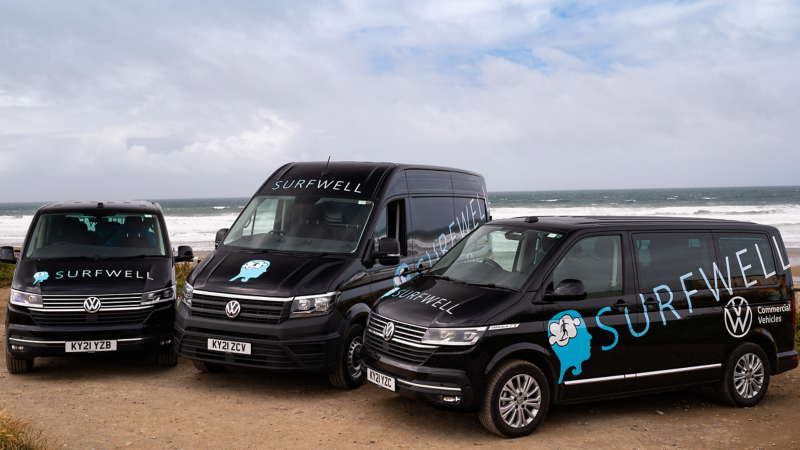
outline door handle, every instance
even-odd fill
[[[626,307],[630,306],[630,304],[620,299],[614,305],[614,307],[618,309],[618,311],[623,312]]]
[[[652,309],[654,309],[658,307],[659,303],[654,298],[650,297],[643,303],[648,311]]]

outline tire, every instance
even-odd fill
[[[528,435],[534,431],[544,419],[549,407],[549,384],[546,377],[538,367],[526,361],[518,360],[508,360],[495,369],[488,382],[478,417],[486,429],[493,433],[506,438],[516,438]],[[523,401],[527,398],[534,400],[538,399],[538,410],[536,404],[532,404],[527,408],[523,408],[524,403],[515,405],[512,399],[516,397],[519,401]],[[524,387],[528,385],[527,395],[517,397],[520,386]],[[501,410],[502,406],[507,406],[505,420]],[[509,398],[511,403],[502,399]]]
[[[194,365],[199,371],[206,373],[219,373],[225,370],[227,367],[226,365],[210,363],[208,363],[196,360],[192,360]]]
[[[348,329],[337,357],[337,362],[336,369],[328,374],[331,383],[335,388],[351,390],[360,387],[363,383],[365,379],[365,370],[361,362],[360,353],[363,342],[363,336],[365,329],[361,324],[353,324]]]
[[[747,342],[741,344],[730,353],[724,366],[723,377],[718,389],[718,394],[723,402],[736,407],[751,407],[759,403],[766,393],[769,385],[771,368],[768,357],[762,348],[755,344]]]
[[[177,366],[178,362],[178,356],[173,347],[168,353],[158,354],[157,357],[157,365],[167,367],[173,367]]]
[[[14,357],[6,350],[6,363],[7,371],[12,374],[17,374],[28,373],[32,370],[34,363],[34,359],[19,359]]]

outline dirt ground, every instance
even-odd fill
[[[353,447],[382,448],[470,448],[481,446],[509,449],[538,448],[800,448],[800,369],[774,377],[765,399],[756,408],[742,409],[723,406],[708,392],[694,390],[577,405],[552,407],[544,423],[531,437],[506,441],[485,431],[474,414],[443,412],[368,384],[356,391],[342,391],[332,388],[324,375],[282,375],[232,367],[222,374],[201,374],[184,358],[175,369],[155,366],[154,357],[99,354],[73,358],[38,358],[33,373],[15,376],[0,368],[0,407],[31,421],[68,448],[85,449],[141,448],[146,449],[334,448]],[[6,290],[0,290],[0,308],[5,309]]]

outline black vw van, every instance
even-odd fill
[[[189,275],[176,319],[175,346],[179,355],[193,360],[196,367],[203,372],[218,372],[232,365],[280,371],[327,372],[334,387],[357,388],[364,380],[360,357],[364,328],[371,305],[379,296],[435,263],[463,237],[488,219],[485,183],[481,175],[451,168],[361,162],[291,163],[279,168],[257,191],[231,228],[218,231],[216,248]]]
[[[388,292],[375,304],[368,322],[362,357],[370,381],[390,390],[445,408],[478,412],[484,427],[501,436],[517,437],[529,434],[541,423],[551,403],[572,403],[709,384],[717,386],[723,401],[738,406],[753,406],[764,397],[771,376],[798,367],[798,353],[794,350],[795,308],[793,283],[787,255],[777,228],[733,221],[608,217],[531,217],[496,221],[485,224],[452,248],[430,271]]]
[[[187,261],[193,258],[191,247],[180,246],[178,258],[173,256],[161,208],[158,204],[144,201],[69,201],[42,206],[35,212],[18,260],[12,247],[0,247],[0,261],[16,264],[6,316],[6,365],[9,373],[24,373],[32,370],[34,358],[41,356],[65,356],[87,353],[141,350],[157,354],[158,365],[173,366],[178,362],[171,343],[176,301],[174,265],[176,261]]]

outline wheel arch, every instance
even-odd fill
[[[510,359],[517,359],[529,362],[537,366],[543,373],[547,379],[549,386],[550,396],[551,402],[557,399],[556,395],[558,391],[557,381],[558,377],[556,369],[552,362],[552,353],[543,347],[532,343],[518,343],[503,349],[495,354],[484,370],[481,381],[484,386],[496,368],[504,362]]]
[[[777,348],[774,337],[772,335],[767,329],[759,328],[754,330],[744,338],[739,341],[734,341],[729,347],[726,354],[730,354],[740,343],[749,342],[757,345],[763,349],[767,356],[770,366],[770,375],[775,375],[777,368]]]
[[[350,308],[345,315],[345,319],[351,324],[359,324],[365,327],[367,323],[367,319],[371,310],[366,304],[362,303],[357,303]]]

